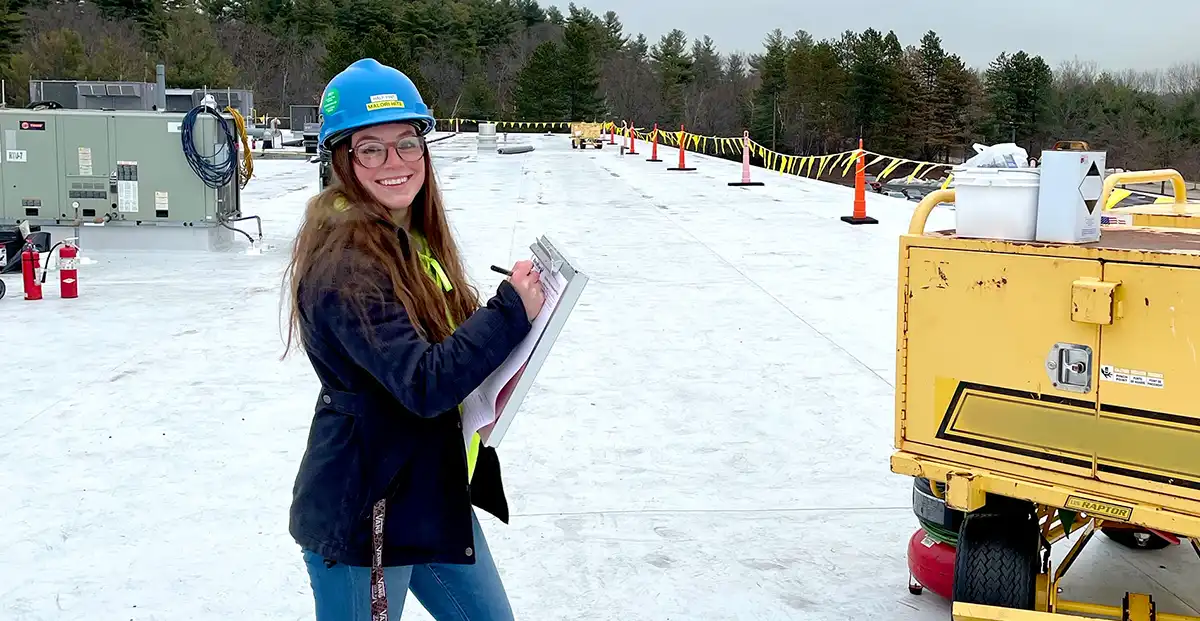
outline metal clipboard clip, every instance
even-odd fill
[[[529,247],[541,263],[545,266],[553,273],[559,273],[562,267],[564,260],[561,255],[545,237],[543,237]]]

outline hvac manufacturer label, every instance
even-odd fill
[[[1095,516],[1109,517],[1114,519],[1128,521],[1132,516],[1133,508],[1126,506],[1075,496],[1068,496],[1065,505],[1066,509],[1082,512]]]
[[[93,165],[91,148],[86,147],[78,147],[78,162],[79,174],[82,176],[93,176]]]
[[[1164,374],[1140,370],[1117,367],[1110,365],[1102,365],[1100,369],[1100,380],[1128,385],[1159,388],[1165,388]]]
[[[5,160],[9,162],[19,163],[23,163],[27,162],[27,152],[24,150],[10,150],[5,150]]]
[[[46,131],[46,125],[44,121],[37,121],[21,120],[19,124],[20,129],[24,131]]]
[[[117,176],[118,212],[127,213],[137,213],[139,209],[138,196],[139,192],[138,187],[137,162],[129,161],[118,161]]]

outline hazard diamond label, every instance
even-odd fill
[[[1088,210],[1089,214],[1093,214],[1103,189],[1103,182],[1102,175],[1095,161],[1093,161],[1090,168],[1079,185],[1079,192]]]

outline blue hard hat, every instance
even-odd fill
[[[324,150],[332,150],[332,145],[361,128],[385,123],[408,122],[415,126],[419,135],[426,135],[434,129],[435,121],[412,80],[403,73],[392,67],[383,65],[371,57],[356,61],[331,79],[324,91],[320,104],[323,121],[319,135],[319,143]]]

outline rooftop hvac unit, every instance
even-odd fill
[[[58,227],[75,230],[57,232],[56,237],[79,236],[81,243],[89,246],[132,247],[199,247],[208,249],[230,243],[235,233],[232,223],[241,217],[236,127],[228,113],[221,114],[223,125],[211,113],[198,114],[190,127],[195,148],[190,161],[183,147],[186,114],[139,111],[57,110],[0,109],[0,136],[3,140],[0,163],[0,225],[26,220],[52,231]],[[200,155],[211,163],[198,171],[192,167]],[[116,241],[111,244],[97,244],[102,235]],[[233,158],[231,176],[228,172],[229,158]],[[222,171],[213,173],[213,162]]]

